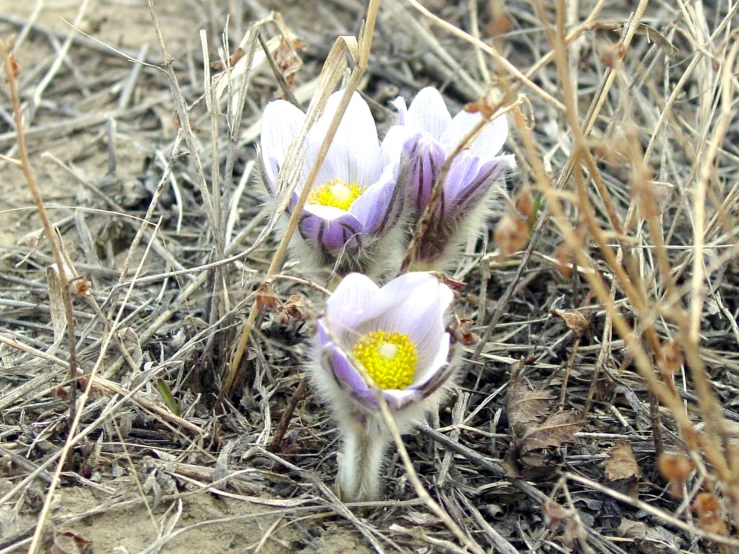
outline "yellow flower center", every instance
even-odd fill
[[[378,387],[385,390],[392,389],[405,389],[412,383],[416,369],[418,357],[416,345],[409,336],[396,331],[388,332],[381,330],[375,330],[362,335],[353,347],[352,355],[362,363],[366,371]]]
[[[313,204],[335,207],[346,211],[352,204],[365,190],[355,183],[348,183],[337,180],[331,180],[313,189],[308,198],[307,202]]]

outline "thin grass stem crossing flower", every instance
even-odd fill
[[[423,419],[426,412],[436,409],[453,380],[457,365],[456,347],[446,329],[448,310],[453,298],[452,290],[429,273],[411,272],[396,278],[381,288],[364,275],[353,273],[345,277],[328,300],[324,315],[317,320],[317,334],[313,362],[309,368],[312,381],[337,421],[342,438],[337,485],[342,498],[349,501],[373,500],[380,497],[380,471],[391,437],[380,412],[379,395],[384,397],[401,434]],[[372,382],[365,382],[364,375]]]
[[[430,226],[418,251],[415,268],[441,270],[457,254],[460,247],[471,237],[479,233],[495,196],[495,182],[507,169],[515,167],[514,155],[499,155],[508,135],[508,124],[505,116],[499,116],[490,122],[468,147],[454,158],[444,183],[440,201],[436,206]],[[400,184],[406,193],[415,222],[419,219],[428,203],[434,186],[449,155],[463,139],[481,120],[481,114],[462,111],[452,118],[440,93],[435,88],[424,88],[416,96],[409,108],[401,97],[393,101],[399,113],[398,124],[387,133],[386,142],[395,144],[402,153]]]
[[[399,225],[404,199],[396,187],[398,171],[398,155],[380,145],[374,120],[367,104],[358,93],[354,92],[304,208],[292,246],[294,256],[310,273],[326,275],[333,273],[341,276],[351,271],[358,271],[377,276],[397,267],[401,255],[402,239]],[[279,178],[289,147],[305,120],[306,114],[289,102],[278,100],[268,104],[264,111],[260,146],[264,181],[271,197],[276,198]],[[299,181],[288,208],[293,209],[338,107],[343,91],[331,95],[323,113],[308,134],[301,154],[304,160]]]

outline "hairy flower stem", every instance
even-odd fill
[[[369,432],[361,422],[353,421],[346,428],[342,429],[342,449],[337,480],[338,495],[346,502],[368,501],[379,500],[381,491],[380,480],[380,471],[387,448],[391,439],[383,434]]]

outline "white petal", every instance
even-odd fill
[[[408,139],[414,134],[411,128],[404,125],[392,125],[382,141],[382,165],[386,167],[391,164],[400,164],[400,157],[403,152],[403,146]]]
[[[417,374],[414,377],[413,385],[419,387],[423,387],[448,361],[450,345],[450,335],[445,333],[440,342],[440,346],[436,353],[435,357],[429,362],[427,366],[423,366],[419,363]]]
[[[509,130],[507,116],[501,115],[492,120],[473,143],[470,148],[470,152],[484,160],[490,159],[498,155],[506,142]]]
[[[476,156],[487,159],[496,155],[501,149],[507,138],[508,132],[508,123],[506,117],[503,115],[496,118],[486,126],[470,147],[470,153]],[[452,148],[456,147],[475,126],[483,119],[479,113],[469,113],[461,110],[453,119],[441,138],[441,142]]]
[[[326,303],[326,312],[330,328],[340,346],[348,351],[359,336],[355,329],[358,323],[369,317],[376,316],[375,308],[376,304],[375,300],[381,289],[372,280],[362,274],[354,273],[345,276]]]
[[[453,147],[457,146],[462,140],[483,117],[478,113],[470,113],[462,110],[454,117],[440,139],[442,143],[448,146]]]
[[[318,204],[310,204],[306,203],[304,207],[304,211],[311,214],[319,217],[325,220],[330,221],[337,219],[347,214],[347,211],[341,209],[333,206],[326,206]]]
[[[395,107],[398,112],[398,125],[407,125],[407,116],[408,110],[405,101],[403,97],[398,97],[390,103]]]
[[[379,178],[382,170],[381,152],[375,123],[367,103],[355,91],[341,121],[315,184],[319,185],[333,179],[365,186],[372,184]],[[309,162],[315,160],[344,92],[343,90],[330,95],[324,112],[309,133]]]
[[[265,107],[262,120],[260,145],[262,157],[265,162],[265,171],[270,180],[277,184],[277,176],[274,172],[275,167],[274,160],[280,167],[284,162],[285,156],[292,140],[298,132],[305,119],[305,114],[295,106],[283,100],[278,100],[270,103]],[[271,159],[274,163],[268,163]]]
[[[437,140],[441,139],[442,135],[452,120],[443,98],[437,89],[428,87],[421,90],[414,99],[408,111],[408,115],[406,125],[410,127],[415,131],[423,131],[428,133]]]

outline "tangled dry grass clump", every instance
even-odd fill
[[[618,2],[393,0],[309,2],[188,2],[111,3],[83,0],[62,24],[57,6],[0,11],[4,84],[0,87],[1,207],[0,250],[0,553],[109,551],[414,552],[731,552],[739,548],[738,278],[739,154],[737,150],[737,1]],[[383,131],[395,122],[390,101],[399,95],[409,100],[426,85],[441,89],[449,106],[509,119],[511,132],[505,148],[515,154],[518,169],[507,177],[507,193],[480,240],[471,240],[442,280],[457,291],[455,339],[465,346],[464,373],[445,407],[401,440],[388,409],[382,413],[397,446],[386,467],[384,501],[345,504],[334,492],[336,429],[302,375],[330,284],[311,279],[286,252],[311,186],[288,208],[298,181],[287,179],[273,205],[265,206],[256,149],[263,107],[278,96],[304,108],[313,123],[337,87],[362,93]],[[425,224],[421,217],[404,266],[409,265]],[[300,171],[296,146],[282,171]],[[273,232],[285,210],[293,216],[283,233]],[[331,128],[335,131],[351,96],[347,93]],[[332,131],[317,156],[325,156]]]

